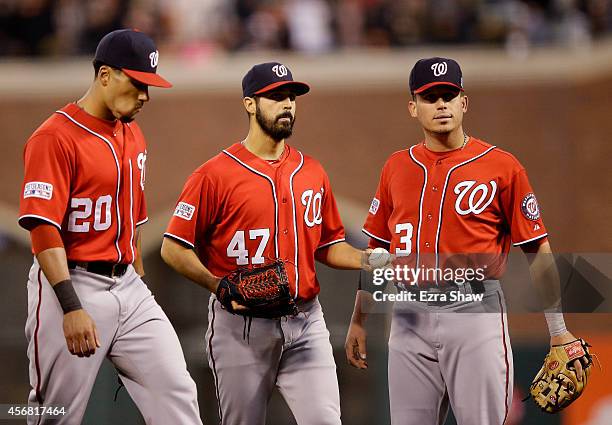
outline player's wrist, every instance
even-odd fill
[[[578,339],[572,334],[568,331],[567,330],[563,333],[558,335],[551,335],[550,340],[551,346],[554,345],[561,345],[569,343],[574,341]]]
[[[371,248],[367,248],[367,249],[360,251],[358,251],[359,255],[360,269],[368,271],[372,269],[372,268],[369,263],[369,259],[371,252],[372,254],[372,250]]]
[[[59,302],[64,314],[66,314],[78,310],[82,310],[82,305],[78,296],[73,286],[71,279],[67,279],[57,283],[53,285],[53,289]]]
[[[546,318],[547,325],[551,338],[563,336],[567,334],[571,335],[567,330],[562,311],[561,307],[560,302],[554,306],[548,309],[544,310],[545,320]]]
[[[209,279],[209,284],[207,285],[209,288],[209,289],[211,292],[216,294],[218,291],[222,278],[221,278],[214,276],[213,277]]]
[[[367,314],[363,313],[359,311],[354,311],[351,317],[351,324],[354,325],[362,327],[364,325],[366,320]]]

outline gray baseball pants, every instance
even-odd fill
[[[28,287],[28,316],[25,330],[28,342],[29,371],[31,388],[29,399],[29,406],[52,406],[65,407],[66,415],[54,417],[28,417],[28,424],[72,425],[81,423],[101,363],[106,356],[115,366],[123,383],[148,424],[160,424],[201,425],[196,386],[187,370],[183,353],[177,336],[169,320],[131,265],[121,278],[110,278],[80,270],[70,270],[71,280],[84,308],[95,322],[101,343],[93,356],[80,358],[71,354],[68,350],[63,332],[63,313],[51,286],[35,260],[29,274]]]
[[[498,281],[487,281],[483,301],[442,307],[429,307],[417,302],[395,303],[390,333],[388,370],[391,418],[392,425],[443,425],[450,405],[459,425],[502,425],[507,416],[512,398],[513,380],[513,362],[508,331],[505,301]]]
[[[223,309],[213,294],[209,303],[209,325],[206,335],[208,360],[214,375],[222,425],[265,425],[268,401],[275,387],[279,389],[299,425],[341,425],[340,414],[339,392],[334,357],[320,303],[317,298],[298,305],[301,311],[298,316],[279,319],[269,319],[255,318],[251,319],[229,313]]]

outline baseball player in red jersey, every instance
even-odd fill
[[[206,337],[209,364],[214,374],[221,423],[225,425],[263,425],[266,420],[267,403],[275,386],[279,389],[299,424],[341,424],[338,386],[332,349],[318,297],[319,285],[315,272],[315,259],[335,268],[360,269],[366,255],[345,242],[345,233],[327,175],[319,163],[285,142],[292,132],[296,108],[296,97],[309,91],[308,85],[294,80],[286,65],[274,62],[255,65],[242,80],[244,106],[249,116],[250,127],[247,138],[232,145],[199,167],[187,180],[167,230],[162,247],[162,257],[175,270],[212,292],[209,304],[209,325]],[[234,304],[225,309],[215,295],[221,278],[239,267],[257,266],[279,258],[286,264],[291,292],[300,310],[298,315],[273,319],[249,317],[243,306]]]
[[[147,151],[143,134],[133,118],[149,99],[148,86],[171,87],[169,83],[157,74],[158,52],[153,41],[143,33],[130,30],[119,30],[107,34],[98,45],[94,62],[95,78],[87,93],[81,99],[58,110],[41,125],[28,140],[24,150],[25,174],[20,209],[19,224],[30,231],[35,259],[28,279],[28,317],[26,326],[31,390],[28,401],[31,406],[51,406],[63,408],[63,416],[28,416],[28,424],[80,424],[99,368],[105,356],[115,365],[120,377],[148,424],[201,424],[195,384],[188,373],[178,338],[168,319],[141,278],[144,271],[139,249],[140,228],[147,220],[144,192]]]
[[[536,281],[553,289],[558,277],[550,256],[551,251],[536,199],[524,169],[514,156],[481,140],[465,135],[462,125],[463,116],[468,110],[468,97],[464,94],[461,69],[453,59],[430,58],[417,61],[410,75],[410,89],[413,97],[409,104],[410,115],[419,121],[425,136],[423,142],[391,155],[385,165],[363,230],[370,238],[370,247],[386,247],[397,257],[396,262],[436,273],[420,274],[415,285],[400,282],[399,287],[418,296],[415,302],[395,303],[390,334],[388,368],[391,420],[393,425],[435,425],[444,423],[450,403],[459,425],[502,425],[506,419],[512,398],[513,366],[504,299],[498,280],[504,269],[506,256],[511,244],[536,255],[531,259],[530,270]],[[365,316],[373,301],[370,292],[359,290],[345,348],[349,362],[359,368],[367,368]],[[553,309],[545,315],[551,334],[551,345],[576,340],[565,328],[562,313]],[[479,266],[483,276],[459,283],[439,278],[448,266],[455,272],[460,264]],[[451,302],[452,292],[483,296],[480,302]],[[576,367],[581,374],[581,365],[577,359]],[[445,301],[438,294],[449,294]]]

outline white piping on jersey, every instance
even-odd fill
[[[110,148],[116,163],[117,171],[116,205],[117,225],[117,235],[115,243],[116,248],[118,255],[117,263],[121,262],[122,256],[119,246],[119,242],[121,231],[121,223],[119,203],[119,196],[121,177],[121,168],[116,154],[111,142],[103,136],[93,131],[85,126],[74,119],[69,115],[63,111],[59,110],[55,112],[63,115],[75,124],[90,133],[104,141],[108,146]]]
[[[293,212],[294,241],[294,248],[295,254],[294,258],[295,276],[295,293],[294,298],[297,299],[299,291],[299,282],[298,259],[298,234],[296,212],[296,208],[295,199],[293,191],[293,179],[296,174],[303,166],[304,160],[302,153],[298,151],[300,158],[300,163],[292,173],[289,179],[289,184],[292,202]]]
[[[228,150],[223,150],[223,154],[224,153],[249,170],[258,175],[267,179],[270,183],[272,187],[272,192],[274,201],[275,211],[275,234],[274,238],[275,248],[275,258],[279,258],[278,239],[278,203],[275,186],[273,180],[267,175],[256,170],[243,162],[235,156],[227,151]]]
[[[53,225],[58,228],[61,232],[61,226],[57,223],[54,221],[42,216],[30,214],[25,214],[27,215],[23,215],[18,218],[18,222],[25,218],[35,218],[49,223]]]
[[[547,236],[548,234],[549,233],[545,233],[543,234],[527,240],[516,243],[513,243],[513,246],[519,246],[542,238]]]
[[[438,225],[436,233],[435,250],[435,255],[436,261],[435,266],[437,271],[438,267],[439,259],[439,247],[438,245],[441,226],[442,216],[442,210],[445,198],[445,195],[449,179],[452,172],[456,169],[464,165],[474,161],[482,157],[497,147],[492,145],[490,148],[474,157],[452,167],[447,173],[442,193],[439,210]],[[437,272],[436,274],[436,284],[437,282]]]
[[[167,232],[165,232],[164,235],[166,237],[170,237],[168,238],[179,240],[190,246],[191,248],[195,248],[195,245],[188,241],[171,233]]]
[[[129,158],[130,184],[130,229],[130,247],[132,255],[132,264],[135,260],[134,243],[134,231],[133,208],[133,189],[132,191],[133,185],[133,171],[132,162]]]
[[[344,242],[345,240],[345,238],[340,238],[324,244],[319,246],[316,248],[317,250],[323,248],[327,247],[340,242]]]
[[[363,228],[362,227],[362,232],[366,234],[368,236],[375,239],[390,245],[391,243],[391,241],[389,241],[374,235]]]
[[[423,202],[428,180],[428,175],[427,168],[421,162],[417,160],[413,154],[413,150],[415,146],[410,147],[409,154],[413,161],[419,165],[423,169],[424,173],[424,182],[422,187],[420,200],[419,203],[419,220],[417,228],[416,254],[416,267],[419,268],[420,256],[420,241],[422,220],[423,210]]]
[[[136,223],[136,227],[137,227],[145,223],[149,220],[147,216],[146,218]]]

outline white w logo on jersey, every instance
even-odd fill
[[[145,152],[142,152],[138,154],[137,161],[137,165],[141,173],[140,176],[140,185],[143,191],[144,191],[145,187],[146,171],[146,166],[147,152],[145,149]]]
[[[306,208],[304,214],[304,221],[308,227],[313,227],[322,223],[322,213],[321,213],[323,189],[321,191],[314,193],[313,189],[309,189],[304,191],[301,197],[301,202]]]
[[[272,68],[273,72],[280,78],[281,78],[287,75],[288,73],[287,69],[284,65],[280,64],[282,65],[274,65]]]
[[[431,68],[435,76],[438,77],[446,74],[447,72],[448,67],[446,62],[438,62],[440,63],[435,63],[431,65]]]
[[[489,185],[482,183],[474,187],[477,181],[469,180],[457,184],[454,189],[454,193],[458,195],[455,205],[455,208],[458,214],[463,215],[467,215],[471,213],[476,214],[482,213],[488,205],[490,205],[494,198],[498,186],[494,180],[489,181]],[[467,197],[468,209],[462,209],[461,204],[469,191],[470,193],[468,197]]]

